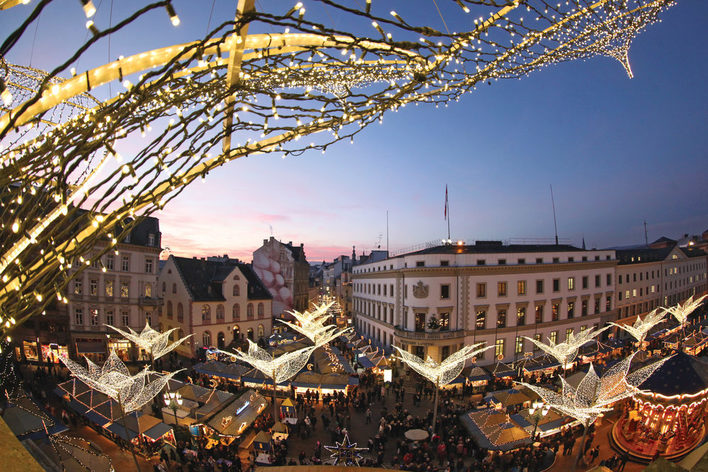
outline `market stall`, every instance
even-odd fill
[[[254,449],[256,454],[255,462],[259,464],[270,465],[274,463],[273,446],[271,437],[266,431],[261,431],[256,436],[253,442]]]
[[[248,390],[235,400],[213,416],[204,425],[204,435],[209,436],[215,435],[220,438],[224,437],[235,438],[240,437],[243,433],[256,419],[267,406],[267,402],[265,398],[253,390]]]
[[[290,398],[285,398],[280,405],[280,415],[283,422],[289,424],[296,424],[298,420],[296,410],[294,404]]]

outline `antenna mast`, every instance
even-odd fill
[[[558,236],[557,223],[556,216],[556,212],[553,193],[552,186],[552,184],[550,184],[550,190],[552,202],[553,216],[554,220],[555,238],[555,245],[557,246],[559,243]]]

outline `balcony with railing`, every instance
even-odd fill
[[[400,339],[415,340],[423,341],[424,340],[446,340],[450,339],[463,338],[465,334],[464,330],[439,330],[417,331],[404,330],[397,325],[394,329],[394,335]]]

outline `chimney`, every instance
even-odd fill
[[[263,242],[264,245],[268,243],[268,239],[264,239]],[[272,237],[271,238],[272,240]]]

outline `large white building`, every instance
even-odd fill
[[[270,336],[272,329],[272,297],[255,273],[250,265],[229,258],[211,259],[187,258],[170,256],[160,271],[159,283],[164,301],[164,306],[160,320],[161,331],[176,328],[179,339],[189,333],[195,335],[176,349],[177,353],[190,357],[195,355],[198,348],[215,346],[222,349],[233,342],[241,342],[247,338],[253,341]]]
[[[617,262],[614,250],[586,250],[564,245],[505,245],[496,241],[479,241],[473,245],[448,245],[436,247],[354,267],[353,272],[353,298],[355,325],[358,331],[383,346],[396,345],[421,357],[428,356],[440,361],[464,345],[482,342],[496,347],[479,360],[479,364],[489,364],[497,360],[509,362],[519,359],[527,352],[533,352],[533,344],[522,337],[563,342],[569,333],[603,325],[617,316],[615,305],[615,269]]]
[[[157,278],[161,236],[157,218],[145,217],[115,247],[105,254],[99,255],[106,250],[109,240],[100,241],[92,251],[83,258],[90,264],[68,284],[68,319],[72,354],[85,355],[95,360],[102,360],[111,349],[115,349],[119,356],[126,360],[136,359],[142,354],[135,351],[131,343],[104,325],[109,324],[121,328],[130,327],[140,332],[147,322],[156,327],[161,300],[157,293]]]

